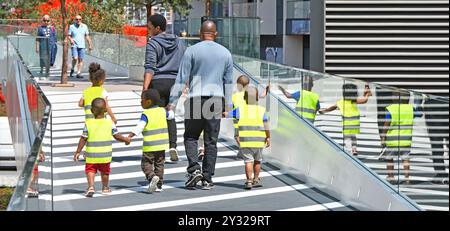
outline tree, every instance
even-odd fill
[[[68,54],[68,40],[67,36],[68,26],[67,20],[66,1],[64,0],[60,0],[61,6],[62,28],[63,38],[63,50],[62,65],[61,80],[60,84],[67,84],[68,82],[67,72],[68,66],[67,62]]]
[[[148,20],[152,14],[152,7],[158,5],[162,5],[162,6],[170,8],[175,12],[182,14],[187,14],[190,8],[191,10],[190,1],[192,0],[124,0],[120,1],[116,1],[116,2],[120,2],[125,5],[126,7],[127,3],[132,4],[137,7],[146,7],[147,11],[147,31],[149,31],[150,22]]]

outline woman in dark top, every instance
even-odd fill
[[[38,38],[36,40],[36,52],[39,53],[41,72],[40,70],[41,75],[45,66],[47,76],[49,72],[49,67],[54,65],[56,55],[57,51],[57,47],[56,42],[57,42],[56,31],[55,27],[51,25],[51,21],[49,15],[43,15],[43,25],[38,28],[37,34]]]

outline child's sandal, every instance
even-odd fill
[[[252,182],[251,181],[249,182],[247,181],[244,186],[244,189],[248,190],[252,189]]]
[[[93,196],[95,192],[94,188],[90,187],[89,189],[88,187],[87,193],[86,191],[85,196],[90,198],[93,197]]]
[[[103,187],[102,192],[102,194],[106,195],[111,193],[113,191],[108,187]]]

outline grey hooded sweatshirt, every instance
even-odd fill
[[[176,79],[180,63],[184,53],[185,48],[180,39],[176,36],[171,34],[162,33],[149,40],[149,41],[146,47],[145,73],[153,73],[153,80],[160,79]]]

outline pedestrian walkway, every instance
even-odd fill
[[[403,172],[403,166],[400,164],[400,191],[409,197],[417,203],[425,210],[449,211],[449,188],[448,184],[434,184],[431,182],[435,173],[433,166],[431,150],[431,144],[425,124],[416,124],[413,131],[413,145],[411,151],[411,169],[410,184],[405,184],[402,182]],[[376,172],[381,178],[385,179],[387,175],[386,163],[377,160],[381,150],[379,133],[376,118],[368,117],[362,114],[361,121],[361,134],[357,135],[358,141],[358,158],[367,166]],[[342,124],[342,120],[339,110],[328,114],[318,114],[314,125],[334,140],[343,147]],[[295,108],[297,102],[293,99],[288,99],[277,89],[273,89],[271,92],[287,103],[290,107]],[[445,166],[449,166],[448,157],[448,148],[446,154]],[[332,105],[321,102],[321,107],[325,108]],[[395,164],[396,179],[399,166]],[[336,87],[331,84],[327,87],[331,89]],[[326,99],[321,98],[321,101]]]
[[[177,117],[179,162],[171,162],[167,154],[165,169],[163,193],[146,194],[147,184],[144,175],[141,171],[141,157],[142,137],[135,138],[129,147],[119,142],[113,142],[113,160],[111,165],[110,186],[113,191],[112,195],[104,196],[100,193],[101,185],[99,177],[96,178],[96,193],[93,198],[85,198],[84,194],[87,184],[84,172],[84,162],[75,163],[72,159],[84,124],[84,111],[76,106],[81,96],[82,88],[78,86],[74,89],[50,87],[48,83],[57,79],[51,78],[49,82],[42,82],[44,92],[52,104],[51,134],[47,133],[44,140],[43,149],[46,159],[50,159],[50,154],[53,150],[53,198],[55,210],[164,210],[190,211],[201,210],[205,211],[228,210],[309,210],[353,210],[353,208],[341,203],[334,198],[319,190],[310,186],[290,175],[282,172],[268,163],[264,164],[261,176],[264,187],[247,191],[242,188],[245,181],[244,164],[242,160],[236,160],[237,148],[234,142],[222,139],[218,145],[218,158],[214,180],[215,188],[209,191],[199,190],[189,190],[184,187],[187,161],[183,144],[184,125],[181,117]],[[140,97],[136,90],[140,90],[141,86],[119,79],[108,78],[105,87],[109,92],[109,103],[118,120],[118,131],[124,134],[128,134],[138,121],[142,110],[140,106]],[[51,185],[51,166],[46,161],[40,168],[39,185]],[[50,194],[39,194],[39,200],[52,200]],[[52,70],[51,76],[56,76],[56,70]],[[76,85],[84,85],[88,82],[81,82]]]

